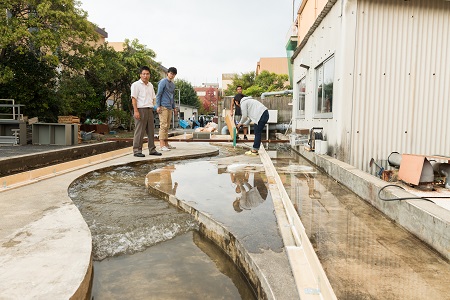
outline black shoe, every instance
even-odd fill
[[[163,154],[159,152],[155,150],[155,151],[149,153],[149,155],[160,156]]]
[[[244,140],[248,140],[247,136],[245,134],[244,136]]]
[[[134,156],[137,157],[144,157],[146,156],[142,153],[135,153]]]

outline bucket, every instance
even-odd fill
[[[297,136],[296,134],[292,134],[289,136],[291,148],[292,147],[298,146],[296,144]]]
[[[318,154],[324,155],[327,154],[328,147],[328,143],[327,141],[319,140],[315,140],[315,152]]]

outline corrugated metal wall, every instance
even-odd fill
[[[391,152],[410,153],[430,155],[450,155],[450,2],[442,0],[384,0],[378,1],[360,0],[357,6],[357,36],[356,40],[353,109],[351,135],[351,164],[367,172],[370,159],[385,160]]]

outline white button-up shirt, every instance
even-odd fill
[[[137,104],[137,108],[149,108],[147,107],[153,108],[155,104],[155,101],[154,101],[156,97],[153,85],[149,82],[146,86],[143,81],[140,79],[132,84],[131,87],[131,97],[136,99]]]

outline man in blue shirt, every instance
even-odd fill
[[[158,91],[156,97],[156,101],[157,113],[159,114],[160,124],[159,139],[160,143],[161,151],[170,151],[170,149],[176,148],[168,144],[168,132],[172,116],[172,111],[176,114],[176,109],[175,105],[174,98],[175,85],[173,81],[177,73],[177,69],[174,67],[170,67],[168,70],[167,77],[161,80],[158,85]]]

